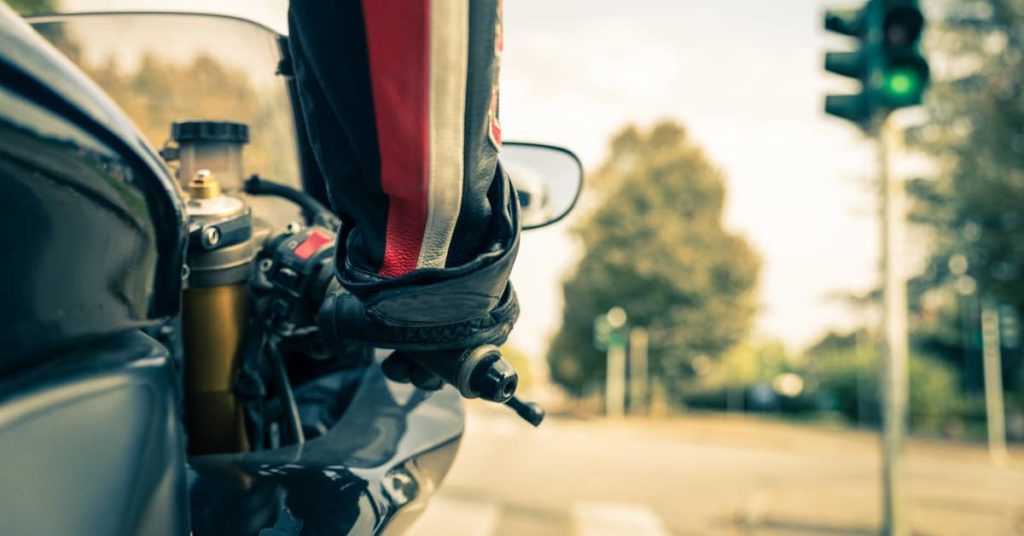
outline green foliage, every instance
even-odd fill
[[[55,4],[54,0],[5,0],[8,5],[16,12],[22,15],[45,14],[55,12]]]
[[[807,394],[818,399],[820,405],[837,411],[852,421],[859,421],[863,424],[879,424],[880,371],[882,364],[877,351],[868,345],[827,353],[816,357],[810,364],[806,372],[808,378],[813,381]],[[912,353],[909,359],[909,411],[911,425],[918,430],[937,431],[962,415],[964,403],[960,395],[959,380],[955,371],[950,365],[924,355]]]
[[[189,56],[179,57],[178,49],[162,46],[161,35],[173,35],[172,18],[161,26],[160,19],[150,19],[153,35],[151,39],[142,39],[123,44],[130,49],[131,54],[115,54],[105,49],[105,43],[93,34],[101,28],[86,20],[73,23],[43,23],[35,25],[37,30],[75,63],[115,101],[152,145],[160,148],[170,137],[171,122],[200,119],[237,121],[249,125],[251,139],[245,150],[246,169],[280,181],[288,182],[298,177],[294,131],[290,127],[291,110],[284,81],[273,76],[274,61],[257,51],[252,54],[250,64],[219,57],[201,48]],[[197,44],[205,43],[205,39],[196,39]]]
[[[938,174],[911,182],[912,219],[932,232],[932,259],[928,268],[915,282],[945,296],[941,307],[919,312],[933,314],[932,322],[915,326],[916,344],[963,367],[964,356],[970,354],[977,327],[975,308],[978,295],[1024,311],[1024,178],[1024,94],[1019,73],[1024,69],[1024,13],[1017,2],[1006,0],[980,0],[971,11],[971,23],[963,24],[964,16],[953,8],[949,19],[931,25],[933,54],[944,58],[948,76],[935,82],[925,105],[929,124],[912,132],[910,142],[935,160]],[[1018,351],[1004,354],[1007,388],[1022,390],[1023,361]],[[968,261],[966,273],[952,273],[949,261],[958,254]],[[959,282],[962,288],[975,288],[960,305],[956,303],[954,288]],[[976,383],[977,378],[968,378],[969,385]]]
[[[689,385],[683,394],[683,400],[688,407],[714,410],[779,412],[791,416],[838,416],[846,421],[871,426],[880,424],[880,373],[882,364],[878,352],[878,342],[871,339],[864,329],[846,333],[829,332],[809,348],[802,357],[789,356],[781,345],[770,341],[759,345],[740,344],[726,354],[721,361]],[[914,430],[929,433],[944,432],[961,426],[968,416],[968,406],[962,394],[957,370],[944,361],[924,354],[912,352],[909,359],[909,419]],[[758,405],[754,391],[776,383],[783,373],[794,373],[803,380],[803,390],[795,396],[776,394],[768,405]]]
[[[696,381],[689,382],[680,394],[681,401],[689,408],[735,411],[778,411],[786,413],[800,413],[815,410],[813,398],[777,396],[767,407],[759,407],[751,394],[756,390],[771,386],[781,373],[804,373],[803,358],[789,353],[781,341],[769,340],[756,343],[748,341],[741,342],[725,353],[718,362],[713,363],[703,357],[696,358],[692,363],[697,376]]]
[[[122,69],[112,57],[103,63],[82,66],[85,70],[132,119],[149,141],[158,147],[169,139],[171,122],[197,118],[240,121],[250,126],[252,141],[246,148],[246,165],[273,178],[289,178],[295,176],[295,170],[288,166],[294,159],[282,158],[280,150],[294,143],[291,131],[277,129],[273,120],[282,113],[271,108],[288,104],[283,93],[270,99],[254,86],[246,72],[225,64],[206,54],[198,54],[188,63],[178,63],[154,54],[144,54],[135,70]],[[268,90],[284,92],[284,85]]]
[[[565,310],[562,328],[551,345],[549,360],[554,380],[579,395],[601,386],[605,375],[605,355],[592,347],[593,318],[618,305],[627,311],[631,324],[650,328],[650,374],[661,379],[671,392],[677,392],[694,372],[690,362],[701,355],[715,361],[748,333],[756,308],[754,291],[761,262],[745,240],[721,227],[725,190],[723,178],[677,123],[665,121],[644,132],[630,125],[612,139],[610,156],[593,177],[600,200],[576,230],[586,252],[576,270],[564,285]]]
[[[866,330],[862,328],[848,333],[840,333],[832,331],[827,333],[819,340],[810,346],[805,353],[812,358],[843,352],[854,350],[862,343],[860,342],[867,340],[868,335]]]
[[[715,362],[703,356],[696,358],[692,364],[698,380],[698,389],[705,389],[722,387],[739,388],[749,387],[761,382],[770,382],[779,374],[799,370],[801,359],[789,353],[781,341],[770,340],[756,343],[744,341],[734,346]]]

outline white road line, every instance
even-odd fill
[[[573,504],[571,513],[576,536],[668,536],[668,532],[660,520],[648,507],[638,504],[622,503],[582,502]]]
[[[463,500],[440,496],[435,496],[428,504],[426,510],[422,515],[405,534],[405,536],[491,536],[495,531],[499,523],[502,509],[495,503]]]

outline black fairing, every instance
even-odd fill
[[[180,195],[170,174],[123,114],[82,73],[8,9],[0,5],[0,226],[5,232],[3,261],[0,265],[0,372],[23,367],[33,360],[53,356],[84,341],[152,323],[156,319],[176,313],[179,301],[181,260],[185,231]]]
[[[136,330],[104,337],[25,373],[5,376],[0,386],[0,535],[89,535],[134,534],[158,536],[187,534],[187,499],[183,441],[171,362],[164,347]]]
[[[196,536],[329,536],[375,534],[399,534],[420,513],[448,470],[458,449],[465,418],[459,393],[451,386],[431,394],[406,385],[387,382],[377,364],[366,369],[356,392],[340,419],[316,438],[302,445],[240,454],[191,457],[192,528]],[[328,376],[297,389],[300,411],[323,412],[323,402],[344,394],[342,377],[357,370]]]

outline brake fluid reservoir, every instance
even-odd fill
[[[216,177],[223,189],[230,192],[242,191],[244,177],[243,160],[243,147],[249,140],[249,132],[246,124],[224,121],[188,121],[172,124],[172,139],[177,143],[179,164],[178,177],[185,188],[200,170],[207,170]]]

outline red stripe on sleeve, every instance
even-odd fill
[[[384,253],[379,275],[394,277],[416,270],[425,229],[428,205],[429,48],[429,0],[363,0],[363,11],[367,37],[372,90],[381,164],[381,186],[389,201]]]

